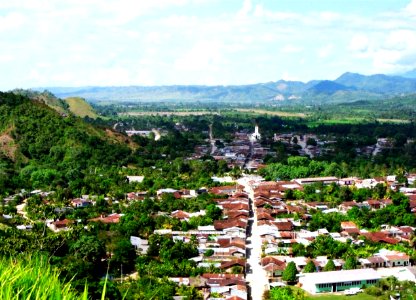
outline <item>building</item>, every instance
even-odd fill
[[[255,126],[255,131],[250,136],[250,141],[252,142],[256,142],[261,140],[261,134],[259,132],[259,128],[257,123]]]
[[[350,289],[351,288],[360,288],[365,285],[367,287],[371,285],[375,285],[381,278],[378,272],[372,269],[359,269],[357,270],[348,270],[325,272],[300,274],[299,281],[303,289],[312,294],[327,292],[338,292]]]
[[[320,183],[325,184],[338,183],[338,178],[336,177],[331,176],[329,177],[322,177],[308,178],[304,178],[294,179],[293,181],[301,185],[309,184]]]

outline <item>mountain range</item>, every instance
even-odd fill
[[[75,97],[81,97],[92,102],[117,102],[122,101],[126,102],[147,101],[179,101],[183,102],[190,101],[231,102],[262,102],[266,101],[275,102],[326,103],[336,103],[363,100],[372,100],[381,99],[412,94],[416,94],[416,70],[399,76],[379,74],[369,76],[348,72],[343,74],[335,80],[314,80],[307,82],[281,80],[273,82],[244,85],[215,86],[193,85],[149,86],[111,86],[101,87],[97,86],[81,87],[50,87],[34,89],[38,91],[48,90],[60,98]]]

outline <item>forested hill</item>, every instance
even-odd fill
[[[25,96],[13,93],[0,93],[0,190],[6,187],[11,191],[15,188],[47,188],[54,186],[69,188],[76,193],[81,193],[81,187],[85,187],[82,192],[105,192],[111,184],[117,184],[104,176],[113,168],[126,164],[134,146],[127,138],[110,131],[94,127],[71,115],[63,116],[59,113],[42,102],[34,101]],[[105,183],[103,178],[108,179]]]

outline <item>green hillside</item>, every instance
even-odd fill
[[[85,99],[78,97],[69,97],[64,100],[64,102],[68,105],[69,111],[70,111],[75,115],[81,117],[89,117],[94,119],[98,117],[97,113],[94,110],[89,103],[86,102]]]
[[[79,193],[83,187],[83,192],[97,192],[105,193],[111,185],[119,185],[117,175],[106,179],[105,185],[103,175],[114,167],[119,167],[128,163],[132,150],[135,146],[129,139],[110,130],[105,130],[94,127],[73,116],[63,116],[43,103],[32,100],[25,96],[8,93],[0,93],[0,187],[17,188],[31,188],[68,187],[73,191]],[[101,175],[91,176],[98,170]]]

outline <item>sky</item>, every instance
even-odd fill
[[[281,79],[306,81],[314,79],[334,79],[347,71],[370,75],[378,73],[399,74],[416,68],[416,0],[15,0],[0,2],[0,90],[9,90],[14,88],[88,86],[165,85],[183,84],[214,85],[245,84],[274,81]]]

